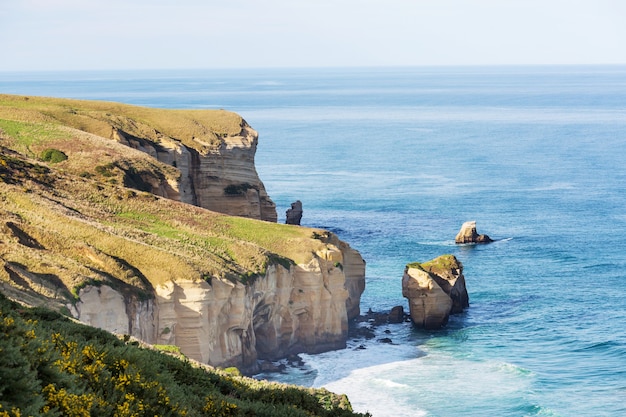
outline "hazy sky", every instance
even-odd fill
[[[0,0],[0,70],[105,69],[361,66],[518,64],[626,64],[626,0],[221,0]]]

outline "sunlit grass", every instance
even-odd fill
[[[222,139],[228,136],[236,136],[242,131],[243,121],[239,115],[223,110],[176,110],[149,108],[101,101],[92,101],[28,96],[0,95],[0,119],[32,123],[40,123],[45,122],[62,125],[107,138],[111,136],[113,128],[119,129],[128,134],[148,139],[158,143],[164,136],[179,140],[185,145],[203,152],[218,147]]]
[[[59,127],[49,123],[29,122],[16,121],[12,120],[0,119],[0,129],[4,132],[3,136],[7,136],[12,139],[14,148],[19,151],[35,157],[35,153],[31,150],[31,146],[43,144],[51,140],[67,137],[67,133],[63,132]]]

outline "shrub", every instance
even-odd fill
[[[229,185],[224,188],[224,193],[227,195],[232,196],[243,195],[249,189],[257,189],[257,187],[247,183],[244,183],[240,184],[233,184]]]
[[[52,163],[58,163],[64,161],[68,159],[67,155],[61,151],[56,149],[48,148],[41,153],[40,158],[41,160]]]
[[[75,323],[59,314],[42,308],[28,309],[10,301],[0,293],[0,403],[0,417],[55,415],[73,416],[106,415],[212,416],[305,417],[341,417],[370,416],[353,412],[347,399],[324,390],[318,390],[253,380],[240,376],[235,368],[218,371],[195,365],[184,358],[172,356],[154,350],[137,348],[128,336],[122,340],[103,330]]]
[[[111,163],[110,163],[103,165],[99,165],[95,167],[95,171],[99,174],[105,177],[111,177],[115,175],[113,171],[116,169],[115,165]]]

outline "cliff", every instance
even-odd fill
[[[270,222],[272,207],[252,164],[257,134],[233,114],[193,113],[194,121],[222,126],[221,135],[197,132],[183,141],[171,119],[184,124],[191,117],[185,112],[146,109],[105,103],[0,96],[0,289],[11,298],[56,309],[87,323],[118,333],[133,335],[150,343],[176,344],[185,355],[212,365],[253,367],[257,358],[277,358],[294,352],[316,352],[345,346],[348,320],[359,314],[359,300],[364,288],[365,264],[359,253],[330,232]],[[132,110],[138,130],[100,125],[101,117],[116,121]],[[229,216],[185,203],[206,198],[206,202],[251,218]],[[45,150],[54,149],[56,157],[48,162],[33,159]],[[151,130],[145,126],[159,115],[163,116]],[[252,187],[237,186],[217,192],[224,185],[248,184]],[[165,136],[149,141],[147,131]],[[97,126],[113,137],[98,135]],[[189,141],[202,143],[192,150]],[[222,160],[222,169],[213,162]]]
[[[63,167],[77,175],[95,177],[109,182],[114,181],[125,186],[222,213],[276,222],[277,216],[276,209],[256,171],[254,161],[259,135],[237,114],[221,110],[169,110],[148,108],[105,102],[5,95],[0,95],[0,127],[5,133],[4,141],[6,145],[28,155],[39,156],[46,148],[53,148],[74,157]],[[130,149],[138,150],[151,158],[139,158]],[[25,146],[24,139],[37,133],[38,137]],[[68,141],[68,136],[75,136],[80,141]]]
[[[72,315],[84,322],[113,332],[128,334],[153,344],[177,345],[187,357],[216,366],[254,367],[257,359],[275,359],[302,352],[314,353],[345,347],[350,309],[352,314],[358,314],[358,300],[362,291],[362,286],[355,289],[346,278],[356,281],[364,276],[364,264],[357,252],[342,242],[343,249],[329,243],[321,246],[307,264],[290,265],[270,264],[264,275],[247,284],[225,280],[176,279],[156,286],[151,298],[142,300],[135,297],[126,298],[122,292],[105,285],[88,285],[78,291],[79,300],[71,309]],[[342,268],[339,263],[349,258],[353,264]],[[330,240],[338,240],[333,236],[329,236]]]

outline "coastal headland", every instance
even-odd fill
[[[298,352],[314,353],[345,346],[349,320],[359,315],[359,299],[364,289],[365,263],[359,253],[335,235],[324,230],[276,223],[276,210],[255,170],[254,161],[258,135],[239,115],[221,110],[160,110],[106,102],[0,95],[0,163],[1,215],[0,288],[8,296],[31,305],[54,309],[88,324],[155,344],[177,346],[184,355],[206,364],[254,370],[258,359],[274,359]]]

